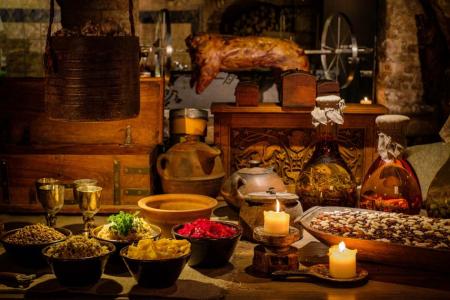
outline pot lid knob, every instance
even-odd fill
[[[248,161],[250,168],[259,167],[261,165],[261,161],[259,160],[251,160],[249,161]]]
[[[267,191],[265,192],[268,194],[276,195],[276,192],[274,187],[269,187]]]

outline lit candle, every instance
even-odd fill
[[[280,205],[278,200],[276,200],[276,211],[264,211],[264,231],[269,234],[286,235],[289,233],[289,223],[290,215],[284,212],[280,212]]]
[[[364,97],[364,99],[360,100],[360,104],[365,104],[367,105],[372,104],[372,101],[367,98],[369,97]]]
[[[336,245],[332,246],[329,250],[329,267],[330,275],[335,278],[341,278],[343,279],[356,277],[356,256],[357,250],[347,249],[343,241]]]

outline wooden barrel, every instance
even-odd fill
[[[135,31],[133,13],[133,0],[111,0],[111,3],[128,3],[128,18],[131,36],[60,36],[52,37],[51,32],[54,15],[54,0],[50,0],[50,14],[45,57],[46,63],[45,97],[47,115],[50,119],[76,121],[101,121],[125,119],[135,117],[139,114],[140,105],[139,88],[139,40],[135,35]],[[100,5],[96,11],[101,16],[101,9],[107,9],[105,5]],[[77,0],[84,9],[89,2]],[[105,0],[94,0],[93,4],[105,4]],[[59,1],[65,4],[74,4],[73,0]],[[97,21],[100,25],[103,19],[101,17]]]
[[[82,121],[113,120],[135,117],[139,112],[139,42],[137,37],[127,36],[118,37],[51,37],[52,59],[52,67],[47,70],[46,89],[46,110],[49,118]]]

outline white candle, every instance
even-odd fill
[[[360,104],[365,104],[367,105],[372,104],[372,101],[367,98],[369,97],[364,97],[364,99],[360,100]]]
[[[290,215],[284,212],[280,212],[280,205],[278,200],[276,200],[276,211],[264,211],[264,231],[270,234],[287,235],[289,232],[289,223]]]
[[[343,279],[356,277],[356,256],[357,250],[347,249],[343,240],[339,245],[335,245],[329,248],[329,267],[330,275],[335,278],[341,278]]]

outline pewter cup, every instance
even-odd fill
[[[76,188],[78,197],[77,199],[79,207],[82,212],[83,216],[84,228],[84,232],[87,234],[95,227],[94,222],[94,218],[95,214],[99,211],[100,207],[100,200],[101,196],[102,188],[98,186],[87,185],[83,185]]]
[[[45,178],[40,178],[35,181],[36,193],[38,199],[39,201],[38,194],[40,186],[46,185],[59,184],[60,184],[60,181],[58,179],[47,177],[43,177]]]
[[[47,225],[51,227],[55,227],[56,223],[56,214],[60,211],[64,204],[64,185],[56,184],[51,184],[49,185],[43,185],[39,187],[38,193],[38,197],[39,201],[46,212],[46,217]]]
[[[96,186],[97,184],[97,180],[93,179],[78,179],[73,181],[73,199],[78,202],[79,198],[79,196],[77,190],[78,187],[86,185],[89,186]]]

